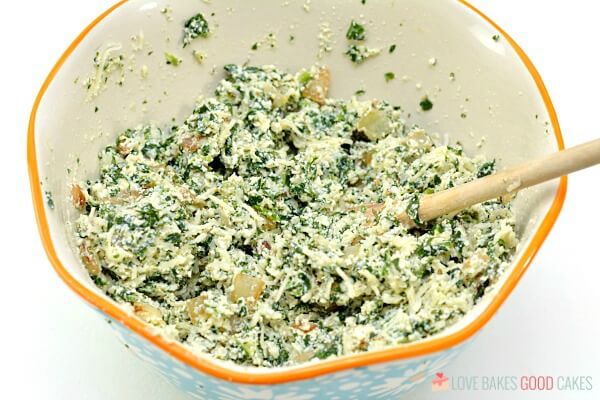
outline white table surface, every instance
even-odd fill
[[[0,198],[2,212],[0,233],[3,255],[0,296],[2,313],[0,399],[188,399],[131,355],[108,331],[106,324],[75,296],[57,277],[47,261],[39,240],[32,211],[25,162],[26,126],[34,97],[50,68],[68,44],[88,22],[112,4],[113,0],[78,1],[74,0],[14,1],[4,5],[0,25],[2,52],[0,100],[3,129],[0,134],[4,149],[0,175],[4,186]],[[567,200],[560,218],[532,266],[512,295],[471,346],[444,372],[449,376],[547,375],[592,376],[594,390],[581,392],[450,392],[436,394],[426,385],[409,397],[417,399],[600,399],[600,296],[599,227],[600,167],[574,175],[570,180]],[[558,112],[567,146],[600,136],[598,121],[600,102],[599,4],[591,1],[473,0],[475,4],[513,35],[534,61],[545,80]]]

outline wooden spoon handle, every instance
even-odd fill
[[[522,164],[486,177],[433,194],[423,196],[420,201],[418,216],[420,221],[425,222],[469,207],[485,201],[514,193],[521,189],[536,185],[600,163],[600,138],[590,142],[531,161]],[[401,221],[412,228],[415,224],[405,211],[396,216]]]

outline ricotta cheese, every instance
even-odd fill
[[[192,114],[181,125],[167,128],[149,125],[126,130],[100,154],[99,175],[93,180],[74,184],[70,191],[81,214],[75,225],[81,260],[100,289],[169,337],[197,351],[246,366],[275,367],[373,350],[423,339],[447,329],[463,317],[495,283],[511,261],[518,243],[510,203],[489,201],[409,230],[395,219],[399,207],[408,207],[421,195],[440,191],[492,173],[495,163],[465,155],[459,145],[437,146],[424,130],[404,124],[400,109],[384,101],[335,100],[328,97],[329,70],[316,67],[293,75],[271,66],[260,67],[227,65],[225,78],[218,86],[213,97],[201,99]],[[99,71],[109,71],[110,48],[98,58]],[[95,76],[91,86],[95,89],[101,77]]]

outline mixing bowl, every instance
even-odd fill
[[[514,205],[521,242],[513,262],[500,281],[458,325],[425,340],[381,350],[283,368],[266,369],[246,368],[217,361],[207,355],[197,354],[164,337],[111,300],[95,286],[79,260],[74,244],[71,224],[78,215],[68,199],[71,183],[97,175],[98,151],[114,141],[119,132],[149,120],[165,125],[181,120],[192,111],[196,97],[211,94],[223,74],[223,65],[232,63],[271,64],[292,72],[316,63],[328,65],[332,74],[331,97],[347,98],[364,89],[363,98],[380,98],[402,106],[408,123],[420,125],[443,141],[460,142],[469,155],[483,154],[496,160],[500,168],[562,149],[563,143],[552,103],[535,68],[517,44],[495,24],[464,1],[380,0],[261,1],[131,0],[118,3],[96,19],[74,40],[49,74],[35,102],[29,126],[28,157],[31,186],[40,234],[50,261],[65,283],[100,314],[131,349],[183,390],[198,398],[232,399],[395,398],[439,372],[490,319],[513,290],[547,236],[560,211],[566,193],[566,178],[519,193]],[[348,44],[345,34],[351,20],[363,21],[367,30],[367,46],[381,49],[380,54],[356,66],[344,54]],[[214,29],[212,35],[182,48],[183,21],[201,11]],[[94,57],[108,54],[120,57],[120,68],[94,71]],[[419,104],[427,96],[434,107],[425,112]],[[176,65],[166,63],[165,52],[182,61]],[[384,80],[385,73],[394,72],[395,80]]]

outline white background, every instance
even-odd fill
[[[129,353],[109,332],[105,322],[99,318],[58,279],[48,262],[39,241],[31,205],[25,159],[27,122],[34,97],[51,67],[73,38],[95,17],[115,0],[78,1],[74,0],[14,1],[4,5],[0,20],[0,36],[2,56],[0,89],[1,141],[2,145],[0,241],[2,248],[0,283],[0,307],[2,319],[0,333],[0,399],[187,399]],[[600,167],[574,175],[570,180],[566,204],[556,226],[531,267],[513,294],[476,340],[445,372],[447,376],[502,375],[592,375],[594,388],[593,392],[547,393],[505,392],[475,392],[431,393],[428,384],[409,397],[419,399],[585,399],[600,398],[600,321],[599,202]],[[600,37],[600,4],[589,0],[551,1],[515,0],[473,0],[472,2],[507,30],[528,53],[541,72],[556,106],[568,147],[600,135],[598,117],[600,113],[600,54],[598,42]]]

